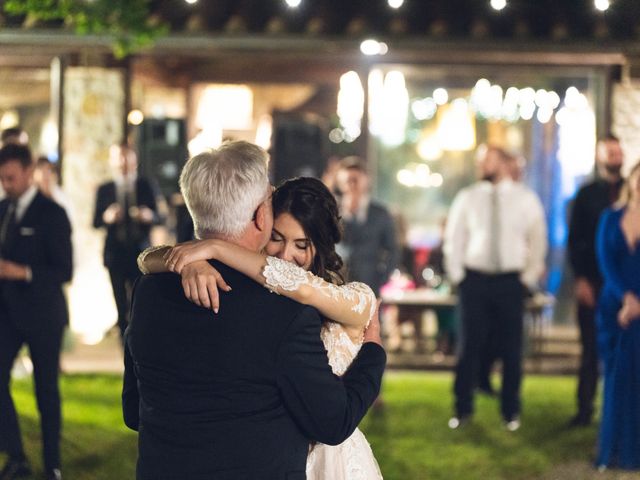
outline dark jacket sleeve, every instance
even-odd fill
[[[135,375],[134,363],[127,342],[127,334],[125,331],[124,346],[124,365],[125,367],[123,383],[122,400],[123,416],[125,425],[131,429],[137,431],[139,426],[139,394],[136,373]]]
[[[397,242],[396,227],[393,219],[387,210],[382,210],[381,220],[383,223],[381,243],[381,247],[385,250],[386,254],[383,276],[384,274],[383,283],[385,283],[389,278],[394,269],[399,265],[400,259],[400,247]]]
[[[94,228],[98,228],[106,226],[103,219],[103,215],[105,211],[109,206],[108,199],[106,194],[107,184],[100,186],[96,194],[96,198],[94,210],[93,223]]]
[[[340,444],[351,435],[379,393],[386,359],[385,351],[379,345],[368,343],[364,345],[348,372],[341,378],[333,374],[328,362],[326,351],[320,337],[320,328],[321,322],[318,314],[313,308],[305,307],[290,324],[281,345],[278,355],[278,375],[277,382],[287,408],[301,430],[309,439],[331,445]]]
[[[55,204],[44,218],[46,223],[46,227],[47,234],[44,239],[44,244],[46,263],[30,265],[32,273],[32,281],[34,284],[53,285],[60,285],[71,280],[73,267],[71,233],[71,226],[65,211],[60,207]]]
[[[577,194],[570,211],[568,239],[567,244],[570,264],[576,277],[589,277],[588,267],[591,263],[592,259],[586,257],[590,256],[590,250],[589,245],[593,242],[592,235],[589,231],[586,217],[588,213],[586,207],[586,190],[582,189]]]

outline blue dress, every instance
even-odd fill
[[[625,209],[608,209],[601,215],[596,241],[598,259],[604,280],[604,284],[598,305],[597,320],[597,334],[598,348],[604,371],[604,393],[596,465],[626,469],[640,469],[640,318],[633,320],[626,329],[622,329],[617,323],[617,315],[621,307],[624,294],[630,291],[640,296],[640,243],[633,249],[629,248],[621,228],[621,220]]]

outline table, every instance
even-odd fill
[[[457,306],[458,300],[457,295],[428,288],[418,288],[420,289],[401,291],[387,291],[381,295],[382,305],[393,305],[398,307],[399,311],[398,317],[401,318],[403,313],[411,316],[411,312],[428,310],[453,309]],[[528,334],[530,341],[529,352],[538,355],[544,351],[544,332],[546,321],[550,316],[550,312],[555,303],[555,297],[547,292],[536,292],[525,301],[525,320],[529,322]],[[415,328],[418,337],[416,340],[419,344],[422,340],[420,320],[418,317]]]

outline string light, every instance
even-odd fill
[[[491,0],[490,3],[491,7],[499,11],[503,9],[507,6],[507,0]]]
[[[301,2],[301,0],[285,0],[285,1],[288,6],[292,8],[296,8],[300,6]]]
[[[388,0],[388,5],[392,8],[397,9],[401,7],[404,3],[404,0]]]
[[[186,3],[190,4],[194,4],[198,2],[198,0],[185,0],[186,2]]]
[[[383,42],[379,42],[373,39],[366,39],[361,43],[360,48],[361,52],[365,55],[371,56],[372,55],[385,55],[388,51],[388,46]]]
[[[609,8],[611,3],[610,0],[594,0],[594,2],[595,8],[599,10],[604,12],[605,11]]]

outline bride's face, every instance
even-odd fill
[[[264,249],[267,255],[274,256],[292,262],[308,271],[313,260],[315,254],[315,250],[311,241],[307,236],[299,222],[293,216],[288,213],[282,213],[274,219],[274,224],[269,242]]]

